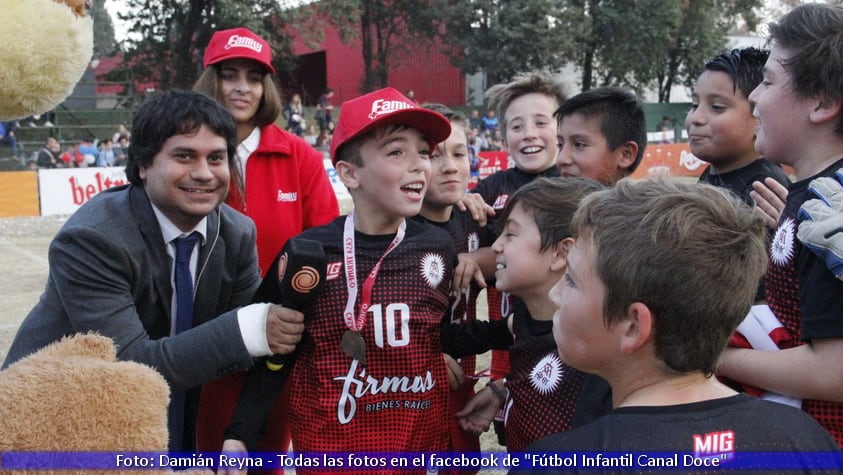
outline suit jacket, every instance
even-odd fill
[[[160,371],[172,388],[192,389],[204,382],[250,367],[253,362],[241,338],[235,308],[248,304],[259,283],[255,227],[251,220],[224,204],[208,216],[207,239],[200,249],[197,268],[193,329],[170,338],[172,290],[171,280],[172,260],[168,255],[161,231],[146,193],[142,187],[127,185],[103,191],[71,216],[52,241],[49,250],[49,275],[46,288],[39,301],[22,323],[8,353],[4,367],[53,342],[73,333],[94,331],[114,339],[119,359],[145,363]],[[198,390],[188,393],[186,428],[192,427]]]

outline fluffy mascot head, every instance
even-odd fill
[[[0,58],[0,120],[11,120],[44,113],[52,109],[68,97],[86,69],[92,56],[93,46],[93,21],[86,11],[86,0],[0,0]]]

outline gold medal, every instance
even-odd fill
[[[365,356],[365,343],[360,332],[348,330],[343,335],[341,345],[341,350],[350,357],[356,360],[361,364],[365,365],[366,361]]]

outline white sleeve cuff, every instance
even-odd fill
[[[268,303],[260,303],[241,307],[237,312],[237,318],[240,332],[247,350],[251,357],[259,357],[268,356],[272,354],[267,341],[266,334],[266,325],[268,310],[272,304]]]

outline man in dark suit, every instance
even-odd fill
[[[50,270],[46,289],[19,329],[3,367],[63,337],[78,332],[96,332],[114,339],[120,359],[137,361],[154,367],[166,377],[173,395],[170,410],[171,450],[191,450],[200,384],[251,366],[255,357],[292,352],[304,329],[301,313],[270,304],[247,305],[259,283],[254,223],[223,203],[232,179],[239,181],[235,125],[229,113],[214,100],[195,92],[171,91],[149,99],[136,113],[126,172],[130,184],[105,191],[81,207],[60,230],[49,247]]]

